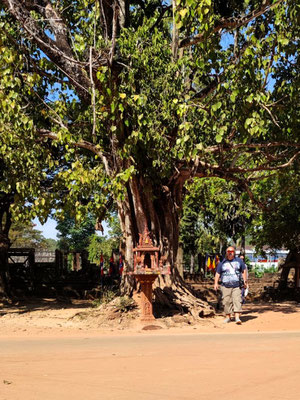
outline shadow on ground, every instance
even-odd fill
[[[250,314],[254,311],[258,313],[259,314],[272,311],[273,312],[278,312],[282,313],[287,314],[295,313],[300,311],[300,303],[294,302],[287,302],[289,303],[284,302],[278,303],[273,302],[271,303],[247,303],[247,308],[249,307],[253,307],[252,310],[246,310],[242,313],[245,314],[243,315]]]
[[[56,310],[65,309],[80,309],[84,308],[91,307],[93,302],[90,300],[74,300],[68,299],[67,301],[63,300],[53,299],[46,299],[32,298],[30,299],[22,300],[4,304],[0,312],[0,317],[8,313],[11,314],[26,314],[27,312],[38,311]]]

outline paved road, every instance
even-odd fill
[[[132,336],[103,336],[95,338],[19,339],[0,339],[0,400],[144,400],[236,400],[295,400],[300,398],[300,332],[280,333],[228,334],[158,335],[157,333]]]

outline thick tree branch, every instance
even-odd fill
[[[225,29],[228,30],[232,30],[246,25],[253,20],[258,17],[269,11],[285,0],[279,0],[272,4],[270,0],[266,1],[260,9],[256,10],[249,14],[241,18],[235,18],[223,19],[219,20],[217,24],[212,31],[210,36],[216,33]],[[195,36],[185,38],[180,41],[179,46],[180,48],[194,45],[207,39],[206,34],[202,33]]]
[[[199,92],[195,93],[192,99],[201,101],[215,91],[216,88],[223,82],[226,75],[225,74],[226,71],[224,70],[225,71],[221,74],[217,75],[207,86],[199,91]],[[238,56],[233,56],[230,61],[229,65],[235,64],[236,65],[250,44],[247,41],[241,48],[238,53]]]
[[[223,163],[217,164],[213,164],[204,160],[200,160],[200,158],[196,157],[195,161],[188,167],[182,164],[178,169],[178,173],[174,174],[171,181],[183,180],[187,180],[193,177],[217,177],[232,180],[240,179],[249,181],[254,180],[258,180],[258,177],[253,178],[253,176],[246,178],[244,175],[262,171],[276,171],[290,167],[300,156],[300,150],[291,156],[287,161],[280,164],[274,165],[274,162],[281,160],[281,156],[273,157],[268,163],[262,163],[256,167],[235,167],[233,162],[233,166],[226,167]],[[267,157],[266,153],[261,152],[262,156]],[[300,148],[300,144],[296,144],[296,148]]]
[[[154,30],[160,23],[164,17],[167,11],[171,10],[172,6],[171,5],[169,6],[163,7],[161,11],[159,16],[155,22],[149,30],[149,31],[151,34]]]
[[[208,162],[199,161],[199,166],[195,176],[198,176],[198,172],[202,177],[205,170],[219,171],[221,175],[232,174],[244,174],[259,171],[273,171],[287,168],[292,165],[295,160],[300,156],[300,151],[298,151],[286,162],[282,164],[276,165],[270,165],[270,163],[265,163],[253,168],[241,167],[231,167],[227,168],[216,164],[215,165],[207,163]]]
[[[225,149],[223,144],[208,147],[203,150],[204,153],[216,153],[220,152],[229,151],[240,149],[261,149],[268,148],[281,147],[300,148],[300,143],[294,142],[288,142],[284,141],[286,142],[279,142],[257,143],[248,143],[243,144],[243,143],[225,145],[226,147]]]
[[[270,109],[265,105],[262,103],[259,104],[267,111],[271,118],[274,124],[279,128],[280,128],[280,126],[276,120]]]
[[[118,24],[119,8],[119,7],[115,1],[113,9],[113,14],[112,33],[112,42],[110,51],[109,56],[109,60],[110,66],[112,66],[114,54],[115,54],[116,41]]]
[[[264,148],[283,147],[300,148],[300,143],[294,142],[288,142],[284,141],[286,142],[279,142],[259,143],[255,143],[243,144],[241,143],[230,146],[230,149],[233,150],[242,148],[246,148],[250,149],[253,148],[255,149]]]
[[[52,16],[51,23],[57,35],[57,40],[54,40],[47,35],[39,26],[30,14],[30,10],[33,6],[32,2],[23,2],[15,0],[4,0],[3,2],[6,6],[8,11],[20,24],[24,29],[27,34],[60,70],[69,78],[71,83],[75,88],[78,94],[84,102],[89,103],[90,99],[89,89],[90,85],[90,81],[84,67],[88,67],[88,63],[81,63],[72,57],[72,53],[65,36],[65,27],[57,13],[51,14],[51,10],[48,6],[48,11]],[[57,15],[55,19],[53,19],[53,14]],[[40,10],[40,15],[43,15]]]
[[[109,38],[108,18],[107,12],[107,8],[105,8],[104,4],[104,0],[99,0],[100,8],[100,18],[103,28],[104,37],[106,42],[108,42]],[[111,10],[110,11],[111,13]]]
[[[106,172],[109,176],[111,174],[111,170],[108,164],[108,160],[109,155],[105,155],[99,148],[97,145],[84,140],[79,140],[79,141],[69,144],[75,147],[87,150],[96,155],[100,158],[104,166]],[[50,131],[46,129],[38,129],[37,131],[39,134],[41,139],[50,139],[54,141],[58,141],[60,140],[57,134],[57,133]]]
[[[178,43],[179,33],[176,24],[175,16],[177,11],[177,2],[176,0],[172,0],[172,9],[173,15],[172,34],[172,50],[173,60],[177,60],[178,56]]]
[[[55,41],[58,47],[63,50],[65,54],[72,58],[73,57],[73,53],[68,41],[68,29],[61,16],[58,11],[54,9],[50,1],[46,0],[34,1],[30,1],[26,0],[26,6],[29,10],[31,8],[44,17],[44,21],[48,23],[52,32],[55,37]]]

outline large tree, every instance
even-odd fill
[[[117,205],[122,230],[126,271],[132,266],[132,250],[144,228],[148,226],[161,252],[169,261],[175,276],[180,216],[185,182],[194,177],[218,177],[238,182],[251,197],[250,183],[283,168],[287,168],[299,157],[298,124],[299,76],[298,72],[299,16],[296,2],[289,0],[210,1],[176,0],[169,1],[157,0],[132,1],[128,0],[36,1],[1,0],[1,40],[18,51],[24,63],[18,74],[26,78],[21,83],[33,94],[41,83],[49,90],[48,96],[40,97],[40,106],[33,118],[36,141],[51,142],[63,151],[65,163],[57,171],[52,189],[59,194],[62,183],[70,190],[51,199],[58,208],[76,209],[77,216],[92,208],[101,218],[112,196]]]

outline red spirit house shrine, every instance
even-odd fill
[[[165,275],[170,274],[170,266],[167,265],[163,257],[159,258],[159,247],[155,247],[151,238],[149,230],[146,227],[143,234],[139,234],[140,236],[139,243],[137,247],[133,249],[134,261],[134,272],[133,274],[137,280],[141,285],[141,309],[142,313],[141,318],[142,321],[150,321],[154,320],[152,302],[152,285],[159,274]]]

